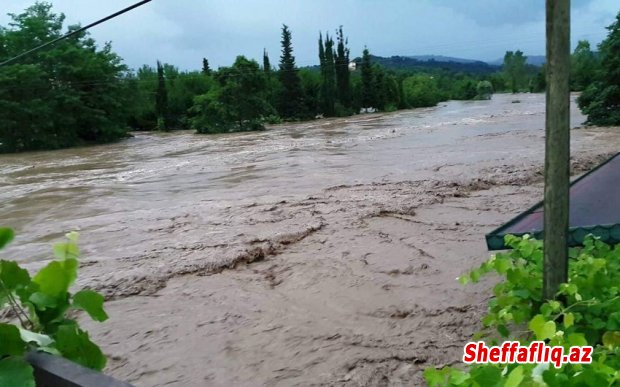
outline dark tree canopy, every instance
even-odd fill
[[[335,116],[336,91],[336,73],[334,57],[334,41],[327,33],[326,35],[324,50],[321,68],[322,77],[321,86],[321,106],[323,113],[327,116]],[[322,39],[320,36],[319,43],[319,50],[322,46]],[[318,56],[322,56],[320,52]]]
[[[350,53],[347,45],[349,40],[344,37],[342,25],[337,32],[337,48],[335,60],[336,76],[337,80],[338,100],[344,107],[349,108],[351,105],[350,86],[349,57]]]
[[[117,55],[113,53],[108,43],[99,50],[88,34],[80,34],[69,39],[63,40],[47,50],[42,50],[23,58],[16,64],[0,67],[0,152],[9,152],[59,148],[89,143],[97,143],[117,140],[126,136],[126,126],[128,102],[124,79],[126,69]],[[64,15],[53,13],[49,3],[37,3],[20,14],[10,14],[12,21],[7,28],[0,28],[0,61],[8,59],[36,46],[61,36],[63,32]],[[68,30],[75,30],[79,26],[70,26]]]
[[[164,73],[164,68],[160,62],[161,61],[157,61],[157,68],[158,84],[157,91],[155,97],[155,105],[157,120],[157,129],[167,131],[169,128],[167,124],[168,114],[168,97],[165,74]]]
[[[282,30],[282,36],[281,40],[282,50],[279,67],[279,76],[282,88],[281,89],[279,104],[279,110],[282,117],[287,118],[302,118],[306,115],[303,105],[303,91],[293,55],[292,38],[291,33],[287,25],[283,25]]]
[[[206,75],[211,75],[211,69],[207,58],[203,58],[202,63],[202,73]]]
[[[620,12],[619,12],[614,23],[608,27],[609,32],[607,38],[601,42],[599,46],[600,64],[600,71],[595,75],[595,80],[582,94],[579,98],[578,102],[584,114],[588,115],[588,122],[597,125],[620,125]]]
[[[256,61],[249,60],[243,56],[238,56],[233,66],[220,68],[215,77],[217,84],[205,94],[196,97],[195,104],[192,108],[195,115],[192,119],[192,125],[199,133],[213,133],[241,131],[263,129],[261,118],[274,113],[273,107],[268,104],[265,94],[266,86],[266,76]]]
[[[362,60],[361,65],[361,78],[362,84],[361,99],[362,107],[367,108],[371,107],[375,101],[375,97],[373,83],[373,76],[371,59],[369,51],[366,47],[363,52]]]
[[[271,72],[271,66],[269,57],[267,52],[266,49],[264,49],[263,54],[263,69],[266,74],[270,74]]]
[[[511,51],[507,51],[504,58],[503,70],[513,93],[517,93],[524,86],[526,79],[526,64],[527,58],[522,51],[518,50],[515,52]]]

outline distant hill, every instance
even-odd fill
[[[476,63],[481,61],[476,60],[468,59],[453,57],[438,55],[416,55],[412,56],[406,56],[409,58],[416,59],[420,61],[429,61],[433,60],[439,62],[445,62],[468,63]]]
[[[486,74],[493,73],[499,70],[499,66],[490,64],[482,61],[440,56],[429,55],[419,56],[399,56],[383,57],[371,55],[372,62],[377,63],[389,69],[400,70],[420,70],[439,69],[458,72],[463,72],[479,74]],[[357,64],[361,63],[361,58],[355,58],[354,60]]]

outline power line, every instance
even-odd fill
[[[58,42],[80,33],[88,29],[112,19],[123,14],[141,6],[152,1],[153,0],[143,0],[131,6],[121,10],[113,14],[106,17],[74,31],[68,33],[49,42],[43,44],[20,54],[12,58],[0,63],[0,67],[11,63],[23,57],[52,45]]]

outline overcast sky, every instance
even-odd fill
[[[148,4],[92,29],[91,34],[100,43],[112,41],[114,50],[123,57],[129,66],[135,68],[145,63],[153,65],[157,59],[176,65],[182,69],[200,69],[202,57],[207,57],[213,67],[230,65],[238,54],[261,60],[263,47],[268,50],[272,64],[276,64],[280,53],[280,29],[283,22],[292,29],[294,50],[298,66],[318,64],[317,41],[319,30],[332,32],[341,24],[348,38],[352,57],[360,56],[365,44],[374,55],[442,55],[490,61],[503,57],[506,50],[520,49],[528,55],[544,55],[544,0],[259,0],[154,0]],[[595,45],[603,39],[620,8],[619,0],[572,0],[572,23],[573,48],[579,39],[586,39]],[[86,24],[133,4],[139,0],[51,0],[55,11],[66,13],[68,23]],[[2,0],[0,26],[8,23],[7,12],[18,13],[34,2],[27,0]]]

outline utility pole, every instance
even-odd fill
[[[570,165],[570,94],[569,83],[570,61],[570,0],[546,0],[546,74],[547,78],[546,105],[545,175],[544,218],[544,254],[543,277],[543,299],[554,299],[561,283],[567,282],[568,270],[569,191]]]

